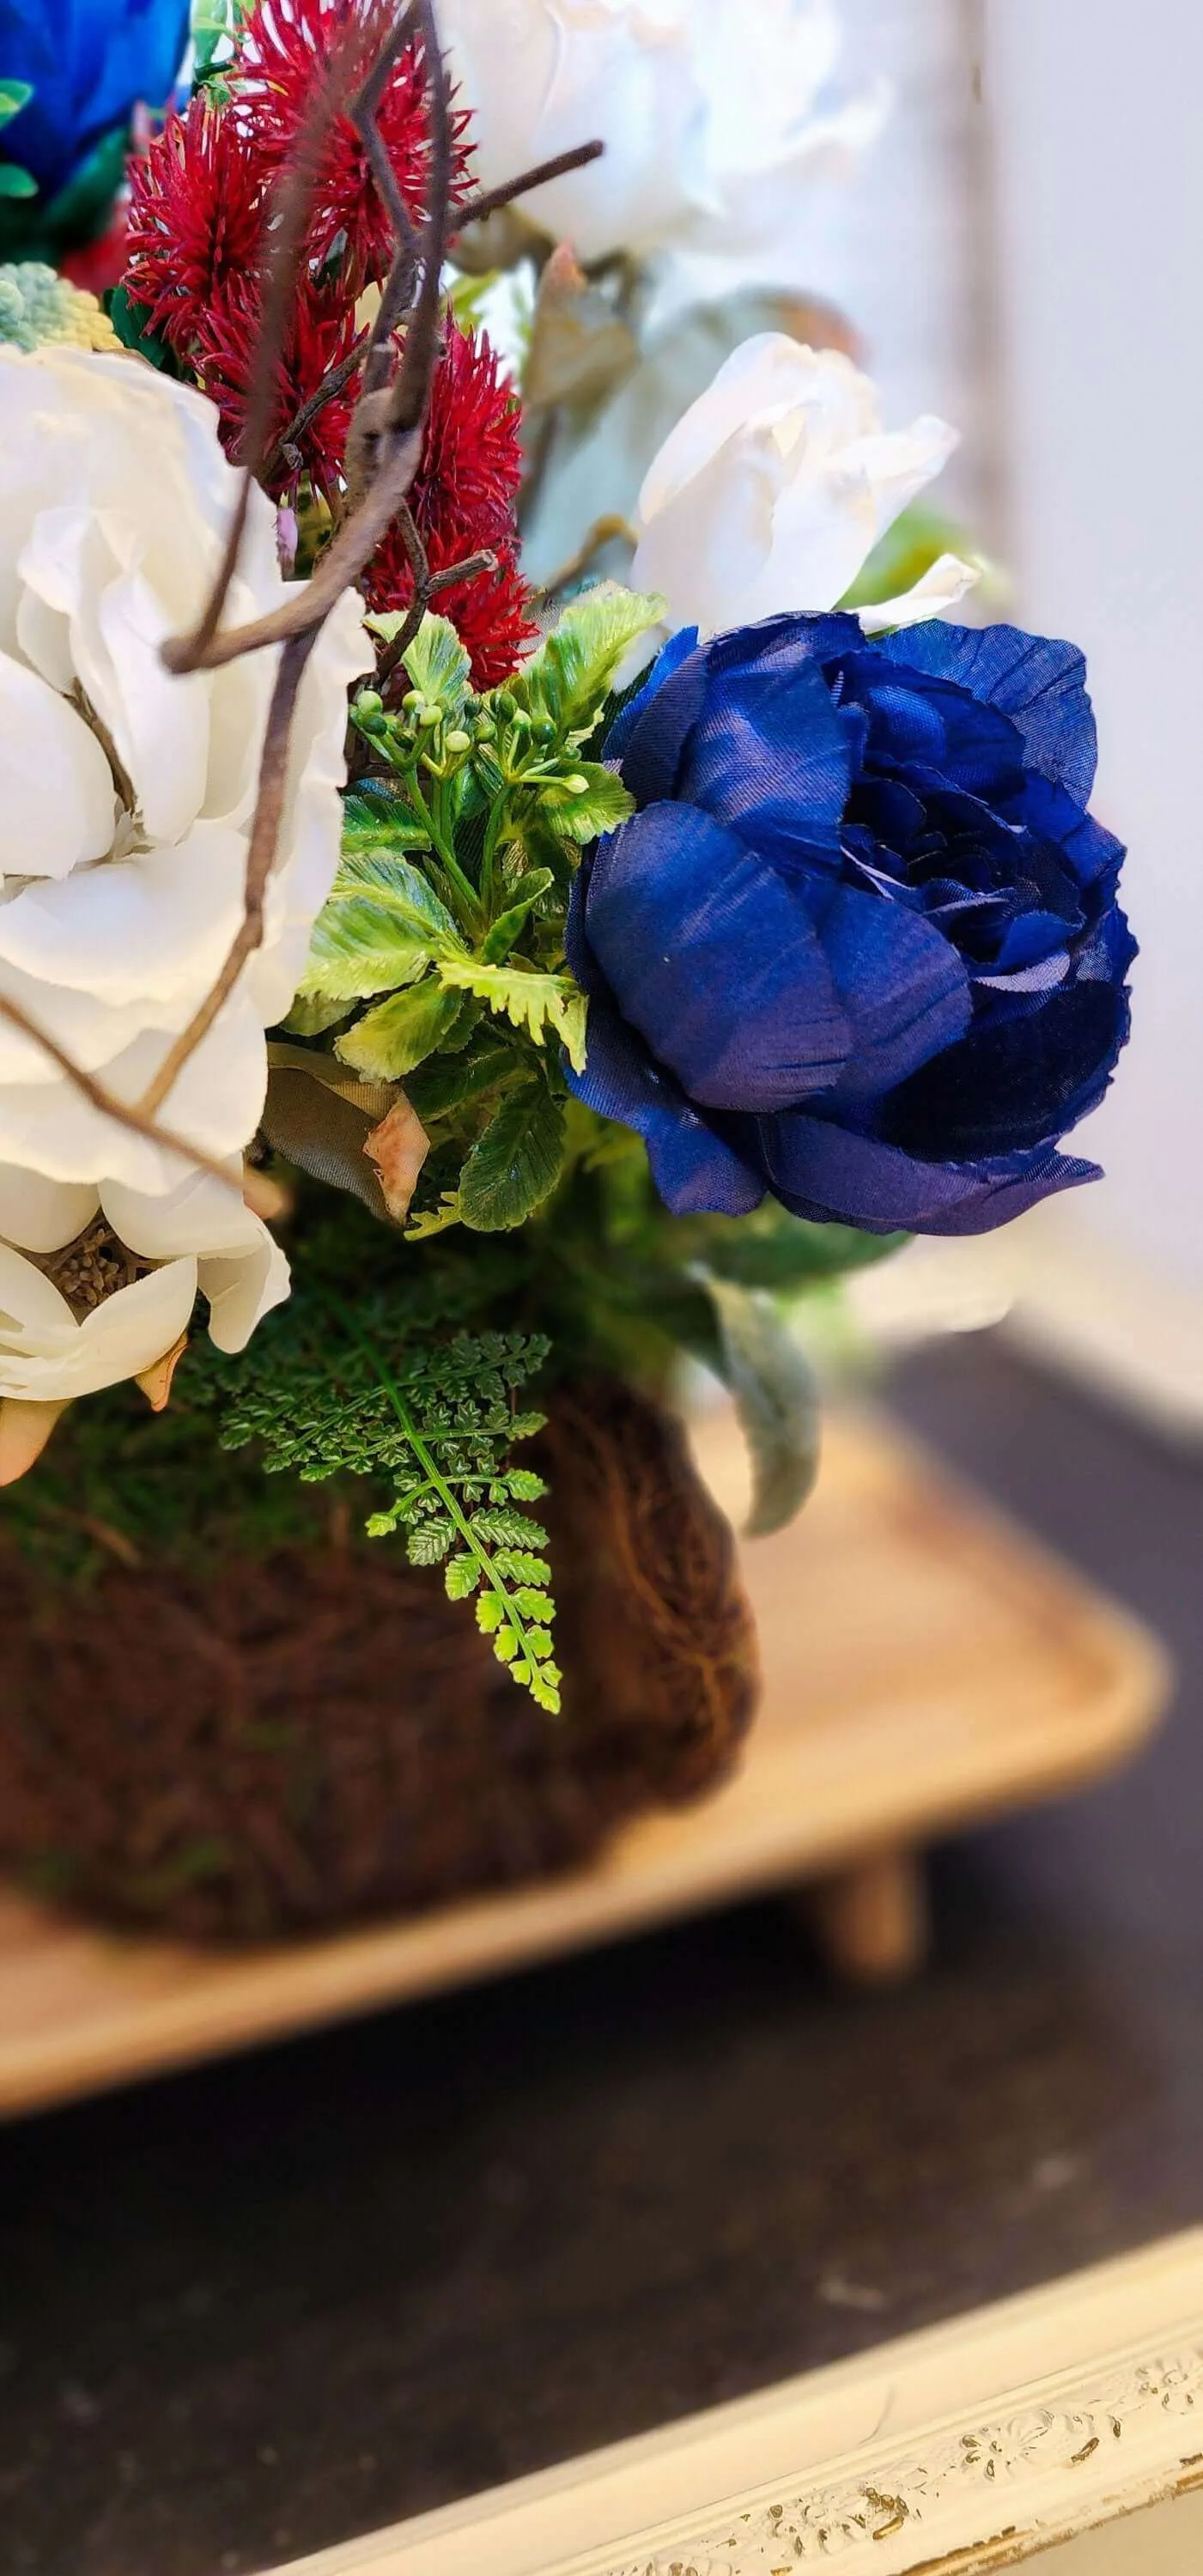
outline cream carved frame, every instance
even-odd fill
[[[796,2576],[813,2566],[848,2576],[973,2576],[1034,2561],[1062,2576],[1203,2576],[1203,2229],[1120,2261],[393,2529],[306,2560],[280,2576]]]

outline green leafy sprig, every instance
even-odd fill
[[[493,1331],[395,1348],[386,1306],[379,1295],[344,1301],[298,1298],[273,1335],[263,1335],[235,1365],[222,1414],[220,1439],[229,1450],[257,1441],[266,1473],[290,1472],[309,1485],[344,1474],[388,1484],[392,1497],[366,1520],[373,1539],[404,1530],[411,1564],[442,1567],[450,1599],[475,1598],[477,1623],[514,1679],[548,1712],[558,1712],[560,1674],[554,1660],[547,1532],[528,1509],[547,1490],[536,1472],[512,1463],[511,1450],[543,1426],[543,1414],[517,1409],[516,1394],[545,1361],[549,1345],[541,1336]]]
[[[505,687],[480,698],[471,689],[468,657],[449,621],[429,614],[403,656],[409,687],[393,710],[378,689],[361,692],[351,712],[370,766],[347,799],[343,860],[316,931],[288,1033],[327,1044],[365,1082],[402,1084],[431,1136],[432,1151],[410,1228],[418,1241],[458,1223],[477,1233],[514,1229],[547,1203],[564,1170],[567,1147],[565,1062],[580,1070],[586,1045],[586,1002],[564,962],[564,925],[571,884],[584,846],[628,817],[633,804],[617,773],[587,754],[629,650],[657,619],[663,604],[605,583],[572,602],[538,650]],[[403,621],[387,616],[373,621],[387,651]]]

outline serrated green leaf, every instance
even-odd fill
[[[555,628],[509,685],[520,701],[550,716],[562,733],[584,739],[598,721],[615,677],[632,646],[663,619],[667,606],[661,597],[636,594],[616,583],[604,581],[569,602]]]
[[[376,845],[344,853],[330,900],[335,902],[363,894],[386,906],[399,922],[416,934],[424,934],[433,948],[445,946],[452,952],[463,950],[464,942],[453,918],[421,870],[391,845],[391,840],[379,840]]]
[[[587,1000],[569,975],[541,973],[502,965],[491,965],[466,957],[439,960],[439,972],[444,983],[472,993],[494,1012],[508,1018],[540,1044],[546,1045],[548,1028],[561,1038],[574,1070],[584,1069]]]
[[[285,1020],[280,1024],[288,1035],[300,1038],[312,1038],[323,1034],[348,1016],[349,1005],[346,999],[315,991],[298,994]]]
[[[504,1508],[491,1506],[481,1509],[475,1516],[473,1527],[487,1540],[507,1547],[545,1547],[549,1541],[547,1531],[524,1513]]]
[[[405,1231],[405,1239],[409,1242],[425,1242],[460,1222],[459,1192],[442,1192],[438,1209],[429,1209],[412,1215]]]
[[[541,820],[559,837],[583,846],[624,823],[635,810],[635,801],[618,775],[601,764],[581,761],[565,771],[563,779],[545,786],[540,803]]]
[[[514,1074],[519,1060],[512,1045],[492,1045],[466,1058],[442,1054],[437,1062],[419,1071],[407,1086],[409,1098],[424,1125],[490,1090]]]
[[[531,1469],[513,1468],[508,1471],[508,1483],[513,1499],[521,1501],[538,1500],[547,1492],[546,1481]]]
[[[543,1589],[523,1587],[516,1591],[514,1597],[515,1605],[523,1618],[545,1623],[554,1617],[554,1607],[550,1595]]]
[[[12,200],[26,200],[36,197],[38,190],[36,181],[28,171],[13,163],[0,163],[0,197]]]
[[[446,1558],[453,1542],[454,1532],[451,1524],[427,1523],[411,1529],[407,1541],[407,1554],[410,1563],[416,1566],[428,1566],[440,1563]]]
[[[548,868],[528,872],[511,890],[511,900],[506,910],[491,924],[482,947],[482,957],[485,963],[501,963],[508,957],[535,906],[556,882],[552,873]]]
[[[519,1641],[513,1628],[500,1623],[493,1635],[493,1647],[498,1660],[507,1665],[513,1663],[518,1653]]]
[[[563,1108],[540,1079],[518,1084],[504,1095],[493,1118],[469,1154],[460,1176],[459,1190],[461,1222],[476,1232],[506,1231],[524,1222],[547,1198],[560,1175],[565,1151],[565,1124]]]
[[[400,787],[390,790],[385,782],[372,781],[369,789],[348,793],[344,799],[342,849],[345,857],[366,852],[397,852],[429,849],[429,834],[412,816]]]
[[[462,1554],[452,1558],[445,1568],[445,1586],[448,1597],[453,1600],[462,1600],[468,1598],[477,1590],[481,1577],[482,1570],[478,1562],[470,1555]]]
[[[392,993],[339,1038],[335,1049],[342,1061],[371,1080],[388,1081],[401,1080],[435,1050],[458,1014],[458,997],[431,978],[423,983]]]
[[[547,1560],[531,1552],[518,1549],[499,1547],[496,1551],[494,1561],[497,1571],[509,1581],[546,1586],[551,1580],[550,1566]]]
[[[688,1273],[707,1295],[717,1328],[717,1350],[708,1354],[731,1391],[750,1453],[754,1479],[753,1499],[746,1529],[749,1536],[766,1535],[791,1521],[812,1490],[818,1466],[820,1422],[817,1392],[811,1368],[771,1299],[762,1292],[746,1290],[696,1264]]]
[[[413,686],[431,703],[437,703],[448,717],[460,713],[470,687],[471,673],[470,659],[452,623],[442,616],[428,611],[417,634],[403,658]],[[364,619],[369,630],[387,642],[393,641],[406,621],[406,612],[387,612]]]
[[[501,1625],[505,1615],[502,1600],[494,1593],[489,1591],[481,1594],[476,1605],[477,1624],[484,1634],[493,1634]]]
[[[413,930],[385,905],[367,896],[332,896],[314,924],[309,955],[298,993],[306,998],[316,994],[341,1001],[345,1012],[347,1003],[383,992],[391,993],[415,981],[430,965],[433,953],[427,934]]]

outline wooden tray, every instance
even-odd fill
[[[782,1883],[814,1881],[821,1925],[837,1958],[869,1974],[908,1965],[920,1945],[918,1880],[909,1856],[938,1830],[1040,1799],[1109,1770],[1140,1742],[1166,1703],[1166,1659],[1146,1631],[873,1420],[833,1421],[817,1495],[793,1530],[747,1546],[744,1572],[759,1622],[765,1677],[764,1705],[739,1777],[701,1807],[640,1821],[588,1872],[406,1921],[300,1945],[226,1957],[97,1933],[18,1896],[0,1892],[0,2115],[16,2114],[513,1967]],[[738,1509],[743,1452],[725,1414],[703,1427],[698,1454],[719,1496]]]

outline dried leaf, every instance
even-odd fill
[[[167,1352],[148,1369],[138,1374],[135,1382],[146,1397],[155,1413],[164,1411],[169,1401],[175,1370],[187,1347],[188,1335],[184,1332]]]
[[[416,1184],[430,1148],[430,1139],[411,1104],[402,1093],[383,1120],[368,1134],[362,1149],[379,1176],[380,1185],[389,1214],[398,1224],[406,1220]]]
[[[66,1409],[66,1401],[40,1402],[11,1398],[0,1402],[0,1487],[15,1483],[34,1465],[44,1449],[61,1415]]]

